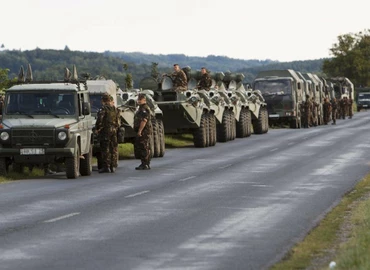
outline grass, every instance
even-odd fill
[[[319,225],[308,234],[303,241],[294,246],[282,261],[270,268],[274,270],[299,269],[305,269],[309,267],[312,269],[328,269],[329,262],[333,260],[337,263],[336,269],[370,269],[370,233],[370,200],[363,198],[370,196],[370,175],[368,175],[349,193],[345,195],[340,203],[321,221]],[[347,230],[349,229],[350,240],[343,245],[343,231],[344,225],[347,225]],[[348,215],[351,219],[348,223]]]
[[[166,135],[165,138],[165,142],[166,148],[177,148],[186,147],[194,145],[193,142],[193,135],[189,134],[175,134],[173,135]]]

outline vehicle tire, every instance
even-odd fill
[[[154,145],[155,147],[154,140],[154,136],[152,132],[152,135],[150,137],[150,143],[149,141],[150,145],[150,157],[153,158],[154,154],[154,147],[155,149]]]
[[[202,148],[206,147],[207,143],[207,139],[206,137],[208,132],[206,131],[207,125],[206,121],[207,123],[206,115],[204,112],[201,117],[201,119],[200,126],[194,130],[193,138],[194,146],[197,147]]]
[[[210,131],[210,113],[206,113],[205,116],[205,118],[206,122],[205,120],[206,126],[205,128],[206,132],[206,147],[209,147],[210,145],[211,136]]]
[[[268,112],[266,107],[263,107],[263,114],[264,128],[263,133],[267,133],[269,128],[269,124],[268,120],[269,122],[268,116]]]
[[[228,139],[229,122],[228,119],[228,110],[224,110],[224,111],[222,119],[222,123],[216,125],[217,133],[217,141],[220,142],[226,142]]]
[[[152,122],[153,140],[153,157],[158,157],[160,153],[160,145],[159,130],[158,123],[156,118],[152,118]]]
[[[251,136],[252,132],[252,120],[251,111],[248,109],[247,108],[245,115],[246,113],[246,137],[247,137]]]
[[[84,159],[80,159],[80,175],[83,176],[87,176],[91,175],[92,171],[92,145],[90,145],[89,152],[83,155]]]
[[[23,173],[24,169],[24,165],[19,163],[14,163],[12,164],[13,172],[19,173]]]
[[[73,157],[70,157],[66,158],[65,162],[66,168],[66,175],[68,179],[74,179],[78,177],[79,176],[80,166],[80,149],[78,144],[77,147],[77,151]]]
[[[232,125],[231,126],[231,140],[234,140],[236,137],[236,123],[235,114],[232,110],[230,117],[231,118],[230,120]]]
[[[265,121],[263,117],[263,107],[261,107],[259,111],[258,117],[259,118],[252,121],[254,133],[257,134],[262,134],[263,132],[263,126],[264,126],[263,122]]]
[[[210,123],[209,127],[210,139],[210,146],[215,146],[217,139],[216,123],[216,119],[214,115],[212,114],[210,114]]]
[[[240,115],[239,121],[237,122],[236,123],[236,137],[238,138],[242,138],[246,136],[246,108],[242,108]]]
[[[159,132],[160,147],[160,151],[158,157],[163,157],[165,153],[165,138],[164,127],[162,119],[157,119],[158,130]]]
[[[9,165],[5,157],[1,157],[0,160],[0,176],[6,176],[8,173]]]

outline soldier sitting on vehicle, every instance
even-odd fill
[[[174,71],[171,75],[165,74],[162,75],[170,77],[173,83],[173,87],[172,90],[179,92],[186,91],[187,89],[187,78],[185,72],[182,70],[180,68],[178,64],[174,64]]]
[[[199,90],[204,89],[204,90],[209,91],[211,86],[212,86],[212,80],[210,76],[205,67],[202,67],[201,70],[202,75],[200,80],[199,81],[197,85],[197,89]]]

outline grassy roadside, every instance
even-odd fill
[[[345,195],[340,203],[321,221],[319,225],[308,234],[303,241],[294,246],[282,261],[270,268],[274,270],[301,269],[320,269],[324,270],[329,269],[329,262],[334,261],[337,263],[335,269],[370,269],[370,185],[370,174],[358,183],[352,191]]]

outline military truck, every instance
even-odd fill
[[[41,165],[59,163],[65,163],[67,178],[76,178],[80,175],[85,176],[90,175],[92,171],[92,153],[93,143],[92,124],[93,120],[90,109],[90,101],[86,84],[86,80],[79,80],[74,65],[72,74],[67,68],[65,72],[64,81],[42,82],[33,81],[31,66],[28,65],[26,78],[22,66],[18,80],[18,84],[6,90],[4,101],[3,116],[0,128],[0,175],[7,175],[10,164],[15,171],[22,171],[25,165]]]
[[[304,73],[303,75],[306,79],[311,81],[311,88],[313,89],[311,98],[314,100],[317,105],[317,106],[314,107],[313,114],[313,125],[317,126],[318,125],[322,125],[323,123],[323,108],[324,98],[323,83],[319,77],[315,74],[309,73]]]
[[[268,70],[259,72],[256,77],[253,83],[253,89],[260,91],[267,104],[267,108],[269,116],[269,121],[272,123],[289,123],[291,128],[301,128],[301,114],[300,107],[303,101],[303,81],[294,70],[287,69],[285,70]]]
[[[223,81],[227,88],[227,92],[232,102],[233,106],[232,110],[235,121],[236,137],[241,138],[250,136],[252,132],[251,125],[255,134],[262,134],[267,133],[269,127],[267,105],[260,91],[258,90],[245,89],[243,82],[245,76],[240,73],[233,73],[226,71]]]
[[[354,86],[350,80],[348,78],[344,77],[332,77],[334,78],[329,78],[327,79],[328,81],[333,83],[334,85],[334,89],[335,95],[338,100],[344,98],[342,97],[347,97],[347,98],[351,97],[353,101],[354,99]]]
[[[172,90],[173,86],[172,79],[166,76],[160,77],[156,69],[157,63],[153,63],[152,68],[152,76],[142,79],[140,83],[140,88],[145,89],[151,89],[154,93],[154,99],[163,113],[164,130],[166,134],[183,133],[191,132],[193,136],[194,147],[206,147],[215,145],[215,129],[213,117],[214,117],[208,104],[210,103],[206,94],[194,89],[194,80],[191,80],[190,73],[189,74],[190,68],[183,69],[188,77],[188,90],[181,92]]]
[[[369,109],[370,107],[370,91],[368,92],[359,92],[357,95],[357,109],[358,113],[361,109]]]

